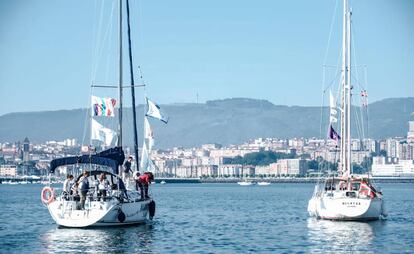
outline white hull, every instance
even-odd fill
[[[266,186],[270,185],[270,182],[258,182],[257,184],[261,186]]]
[[[84,210],[77,210],[75,201],[56,200],[47,206],[50,213],[55,222],[60,226],[66,227],[77,228],[104,226],[115,226],[137,224],[145,223],[149,218],[149,205],[151,199],[135,202],[121,203],[115,199],[112,200],[103,202],[104,201],[86,201]],[[125,217],[123,220],[123,216],[119,216],[121,210]]]
[[[239,185],[244,186],[249,186],[253,184],[252,182],[238,182]]]
[[[372,199],[368,197],[356,197],[352,198],[348,197],[332,197],[325,195],[320,196],[315,196],[309,201],[308,208],[309,215],[320,219],[337,220],[350,220],[354,221],[361,220],[377,220],[386,215],[384,206],[383,201],[381,198],[376,197]]]

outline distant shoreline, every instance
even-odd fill
[[[244,180],[240,178],[206,178],[202,179],[196,178],[156,178],[155,181],[158,185],[161,181],[165,181],[167,183],[236,183]],[[281,183],[316,183],[318,180],[318,178],[259,178],[248,178],[247,180],[255,183],[260,182]],[[387,177],[375,178],[374,176],[373,180],[378,183],[414,183],[414,177]]]
[[[314,184],[319,180],[316,178],[296,177],[298,178],[249,178],[245,179],[239,178],[184,178],[156,178],[154,183],[159,184],[163,181],[166,183],[186,183],[190,184],[209,183],[229,183],[234,184],[246,180],[254,183],[263,182],[269,182],[274,184],[283,183],[310,183]],[[381,183],[414,183],[414,177],[373,177],[374,182]],[[4,178],[0,180],[0,185],[6,185],[10,181],[18,183],[28,180],[23,178],[19,179],[13,178]],[[35,184],[40,184],[40,181],[31,179],[26,183]]]

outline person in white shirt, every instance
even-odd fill
[[[73,175],[68,174],[66,179],[65,180],[63,184],[63,192],[67,194],[68,195],[72,194],[71,193],[71,188],[73,184],[73,177],[74,179]]]
[[[99,191],[98,194],[99,197],[102,197],[103,202],[104,201],[107,195],[107,192],[109,188],[110,183],[109,182],[106,177],[106,174],[104,173],[102,173],[99,178],[98,191]]]

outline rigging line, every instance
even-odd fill
[[[334,11],[331,19],[330,28],[328,39],[327,45],[326,49],[323,63],[326,64],[327,59],[329,51],[329,47],[331,40],[333,29],[333,24],[335,20],[337,11],[338,1],[339,0],[336,0],[335,3]]]
[[[135,30],[137,35],[137,42],[134,46],[133,49],[136,54],[137,55],[142,57],[141,51],[142,49],[142,47],[138,47],[135,45],[144,45],[143,40],[143,29],[139,29],[139,26],[140,27],[144,28],[145,27],[143,24],[143,13],[141,5],[141,0],[137,0],[139,1],[132,1],[135,2],[135,7],[137,11],[134,13],[138,13],[136,20],[137,20],[138,25],[137,24],[137,29]]]
[[[323,115],[323,109],[324,103],[325,91],[324,86],[325,88],[325,67],[323,67],[322,80],[322,97],[321,101],[320,116],[320,133],[319,138],[322,139],[322,135]]]
[[[338,66],[336,65],[328,65],[324,64],[323,67],[330,68],[338,68]]]
[[[101,40],[98,39],[101,37],[102,29],[103,16],[104,8],[104,1],[102,1],[101,4],[100,13],[99,17],[98,28],[96,34],[94,45],[95,45],[93,56],[93,59],[96,60],[91,62],[93,62],[92,79],[93,80],[95,79],[97,70],[98,62],[98,56]]]
[[[351,41],[353,46],[351,49],[351,54],[353,55],[354,63],[355,61],[355,66],[359,66],[358,65],[356,50],[356,44],[354,38],[356,35],[355,26],[353,25],[354,21],[352,20],[351,19],[352,24],[351,24],[353,29],[351,31]],[[365,138],[364,127],[364,118],[363,114],[364,108],[363,102],[359,109],[361,120],[361,127],[363,138]],[[364,87],[359,81],[359,74],[358,69],[360,68],[355,68],[356,77],[353,76],[351,72],[351,76],[355,79],[359,87],[360,85],[360,90],[362,90],[361,87],[363,88]]]
[[[340,74],[340,72],[336,72],[336,73],[335,77],[331,80],[328,86],[327,85],[323,91],[324,92],[326,92],[327,89],[331,87],[334,83],[336,80],[337,82],[338,77]]]
[[[97,63],[99,63],[100,63],[100,58],[101,60],[104,51],[105,45],[111,45],[112,39],[111,41],[112,36],[111,35],[113,24],[112,19],[113,21],[113,17],[115,6],[115,2],[113,2],[112,5],[110,18],[107,24],[104,35],[103,34],[103,39],[99,45],[100,45],[98,51],[97,59]],[[98,64],[97,64],[96,68],[96,72],[98,69]],[[110,51],[110,49],[108,46],[108,51]],[[107,54],[107,57],[109,57],[109,54]],[[109,40],[109,44],[108,42]]]
[[[90,119],[89,115],[91,102],[91,98],[89,95],[88,101],[89,103],[87,108],[86,109],[84,124],[82,141],[82,145],[85,144],[86,134],[87,128],[88,130],[87,126],[91,124],[89,120],[89,124],[88,121],[88,119]],[[92,94],[93,90],[92,86],[90,89],[90,94]],[[90,128],[92,127],[90,126],[89,126]],[[90,141],[89,143],[91,143]]]
[[[355,123],[357,131],[357,137],[359,137],[359,139],[363,139],[364,137],[363,128],[362,123],[360,119],[360,114],[358,114],[358,110],[356,106],[354,106],[354,110],[353,111],[355,119]],[[353,103],[354,102],[354,98],[352,98]]]
[[[95,1],[93,24],[92,34],[92,39],[91,44],[92,42],[91,49],[93,49],[95,45],[96,47],[96,32],[95,34],[97,24],[96,20],[97,16],[98,5],[98,1],[96,0]],[[92,83],[94,78],[94,64],[95,64],[93,60],[95,56],[94,54],[95,50],[91,50],[90,55],[91,53],[92,62],[91,60],[90,78],[90,83]]]
[[[355,83],[358,87],[359,89],[363,88],[362,89],[364,88],[363,84],[359,81],[358,77],[354,75],[351,73],[351,81],[355,81]]]
[[[364,103],[361,103],[360,107],[359,105],[359,115],[361,119],[361,128],[363,136],[364,137],[365,137],[364,128],[364,113],[363,115],[364,107]],[[351,73],[351,78],[355,80],[356,82],[356,86],[362,91],[363,90],[363,86],[357,79],[356,81],[356,76],[355,78]],[[355,103],[355,105],[357,105],[355,101],[353,100]],[[355,109],[356,112],[358,109]]]
[[[367,136],[370,137],[369,120],[369,110],[368,99],[368,95],[366,98],[366,110],[365,108],[366,114],[366,126]],[[368,86],[367,73],[367,67],[365,64],[364,72],[365,80],[365,84],[366,90],[368,90]]]
[[[112,34],[113,28],[113,23],[115,22],[112,22],[115,10],[115,0],[112,5],[111,14],[109,20],[110,27],[109,25],[109,30],[108,34]],[[107,56],[106,63],[105,78],[104,80],[106,84],[108,81],[109,70],[110,58],[111,54],[108,53]],[[112,46],[112,44],[113,40],[109,40],[108,45],[108,52],[109,52]]]

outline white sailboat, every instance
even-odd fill
[[[261,181],[256,183],[260,186],[267,186],[271,184],[270,182],[265,181]]]
[[[352,88],[351,83],[351,12],[348,5],[348,0],[344,0],[343,19],[343,42],[341,87],[340,120],[341,135],[338,135],[332,127],[332,122],[336,122],[336,111],[334,105],[332,105],[333,100],[331,95],[331,124],[329,130],[330,138],[340,142],[340,156],[337,176],[328,177],[316,185],[313,195],[308,204],[308,209],[309,215],[320,219],[339,220],[376,220],[381,218],[387,216],[384,205],[383,194],[374,187],[369,175],[353,174],[351,161],[351,92]]]
[[[245,180],[246,181],[240,181],[236,183],[239,185],[244,186],[248,186],[253,185],[253,182]]]
[[[123,135],[122,116],[122,98],[123,92],[122,77],[123,73],[122,66],[122,16],[123,0],[119,0],[119,83],[117,88],[119,93],[118,128],[117,132],[105,127],[97,121],[91,118],[91,139],[97,139],[107,146],[117,137],[117,146],[98,153],[90,153],[86,155],[60,158],[52,161],[50,167],[51,175],[59,167],[74,166],[78,167],[82,165],[83,169],[89,173],[85,180],[93,187],[88,189],[85,203],[80,205],[80,198],[71,191],[69,193],[52,188],[50,181],[43,189],[41,195],[42,202],[47,207],[52,218],[59,226],[79,228],[101,226],[118,226],[145,223],[155,215],[155,203],[152,197],[141,198],[137,191],[126,189],[124,179],[120,175],[125,158],[122,140]],[[138,147],[136,122],[134,82],[131,47],[130,30],[128,29],[129,56],[131,79],[131,87],[132,102],[135,158],[138,159]],[[99,100],[95,104],[95,115],[104,116],[114,116],[114,100],[99,99],[95,97],[91,100]],[[97,179],[105,173],[110,188],[105,196],[101,195]],[[129,1],[125,0],[128,19],[128,27],[130,29],[129,15]],[[79,182],[81,176],[78,176],[75,182]],[[110,89],[114,86],[106,86]]]

